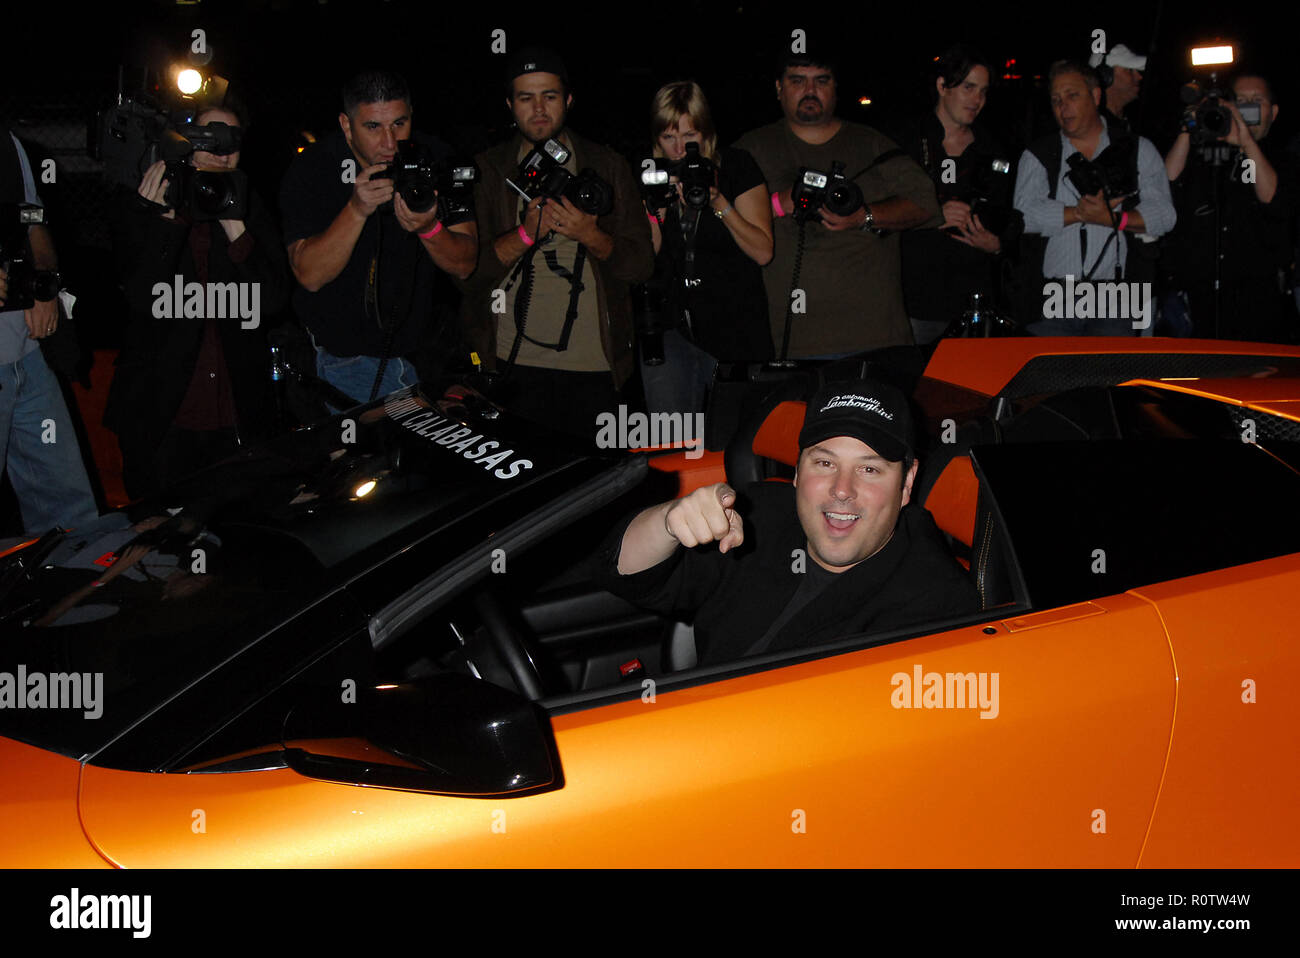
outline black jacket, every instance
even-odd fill
[[[623,534],[632,517],[617,527],[600,549],[597,574],[602,587],[638,605],[663,614],[695,614],[695,633],[700,665],[739,659],[767,630],[793,597],[800,583],[794,550],[807,551],[807,539],[796,514],[793,486],[783,483],[757,483],[744,490],[750,506],[741,510],[746,538],[741,548],[720,554],[715,543],[692,550],[678,548],[673,556],[653,568],[628,576],[619,575],[616,565]],[[951,555],[931,515],[919,506],[904,507],[893,538],[875,555],[844,572],[773,638],[769,651],[807,647],[860,631],[882,631],[925,621],[935,621],[977,611],[980,607],[975,587]]]
[[[117,433],[125,445],[138,442],[145,448],[155,447],[172,423],[189,387],[202,341],[204,319],[154,317],[154,285],[161,282],[172,285],[177,274],[186,282],[198,282],[198,273],[189,243],[190,224],[161,217],[158,207],[133,194],[123,195],[118,250],[129,312],[129,323],[105,411],[104,424]],[[263,203],[254,192],[245,224],[252,245],[241,262],[232,261],[226,236],[218,223],[212,223],[207,280],[212,283],[260,283],[260,314],[258,327],[244,330],[238,318],[218,320],[218,332],[231,385],[239,437],[244,442],[265,436],[270,426],[271,390],[267,326],[288,304],[289,278],[287,255],[278,230]]]
[[[984,223],[985,227],[998,233],[1004,254],[1014,250],[1023,230],[1023,216],[1013,208],[1015,160],[981,124],[972,125],[973,141],[951,167],[952,176],[945,176],[944,126],[933,111],[916,118],[898,134],[898,143],[931,177],[940,205],[955,198],[969,203],[979,193],[993,204],[1005,218],[1005,224]],[[1002,258],[959,242],[939,229],[904,230],[901,239],[902,273],[905,304],[910,317],[930,321],[959,319],[969,303],[972,292],[992,296],[998,292]],[[1007,160],[1012,165],[1005,174],[992,171],[994,159]]]

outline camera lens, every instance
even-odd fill
[[[219,214],[233,207],[237,198],[229,178],[224,174],[208,171],[198,171],[194,175],[191,197],[193,208],[197,214],[210,218],[219,218]]]

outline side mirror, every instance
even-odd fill
[[[359,689],[356,702],[343,701],[337,689],[313,691],[287,714],[282,737],[288,767],[306,777],[339,783],[464,796],[490,796],[560,788],[559,763],[548,723],[531,702],[503,688],[459,674],[448,673],[405,684]]]

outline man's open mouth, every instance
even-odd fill
[[[845,531],[852,528],[855,522],[860,518],[860,514],[840,512],[824,511],[823,514],[828,526],[834,531]]]

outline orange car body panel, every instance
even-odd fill
[[[1025,337],[1021,338],[992,338],[944,339],[940,341],[925,370],[926,376],[960,385],[990,396],[995,395],[1010,382],[1026,363],[1037,356],[1110,353],[1156,353],[1258,355],[1300,357],[1300,347],[1215,340],[1173,339],[1158,337]]]
[[[0,807],[5,811],[0,817],[0,867],[30,867],[73,868],[106,867],[106,861],[97,855],[83,833],[78,815],[78,786],[82,763],[76,760],[0,736]]]
[[[1300,393],[1300,380],[1288,377],[1266,377],[1255,379],[1246,378],[1230,379],[1197,378],[1193,379],[1138,379],[1127,382],[1123,385],[1141,385],[1203,397],[1300,420],[1300,403],[1296,398]]]
[[[1152,829],[1141,860],[1144,867],[1296,867],[1300,862],[1300,702],[1294,690],[1300,659],[1294,600],[1300,589],[1300,556],[1291,555],[1133,590],[1156,604],[1167,630],[1178,676],[1178,694],[1172,747]]]
[[[87,767],[82,792],[85,826],[105,857],[130,866],[801,866],[1136,866],[1155,803],[1173,719],[1175,683],[1168,648],[1153,607],[1128,595],[1095,602],[1100,615],[1011,633],[1001,625],[991,637],[978,625],[658,695],[557,716],[552,721],[565,781],[563,789],[520,798],[465,799],[310,781],[289,770],[200,775],[154,775]],[[973,708],[895,708],[893,676],[919,667],[925,672],[999,673],[998,715],[987,721]]]

